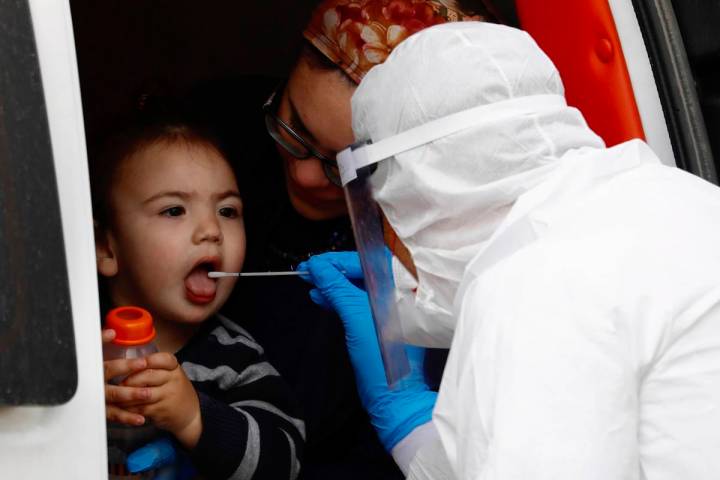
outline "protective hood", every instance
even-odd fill
[[[356,140],[376,142],[437,119],[478,106],[493,105],[487,113],[498,121],[485,122],[396,155],[379,163],[371,179],[374,197],[400,239],[411,252],[418,274],[416,295],[407,281],[402,282],[406,291],[397,292],[406,304],[408,295],[413,295],[415,313],[400,312],[406,339],[410,342],[448,348],[455,326],[453,301],[466,266],[481,250],[520,196],[543,181],[568,151],[585,147],[604,147],[602,140],[590,130],[579,111],[560,102],[551,108],[538,102],[537,112],[532,109],[532,97],[516,115],[513,105],[520,98],[564,94],[559,74],[550,60],[525,32],[500,25],[476,22],[461,22],[432,27],[410,37],[397,47],[383,64],[372,69],[361,82],[352,99],[353,127]]]

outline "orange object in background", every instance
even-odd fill
[[[591,128],[610,146],[635,138],[646,139],[618,34],[608,0],[516,0],[516,7],[521,26],[532,36],[555,64],[560,72],[565,87],[568,104],[576,107],[582,112]]]

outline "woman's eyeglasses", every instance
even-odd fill
[[[284,81],[271,95],[262,107],[263,109],[267,131],[274,140],[289,153],[294,157],[300,160],[308,159],[314,157],[321,161],[325,175],[335,186],[342,186],[337,163],[335,159],[324,155],[308,141],[299,134],[288,124],[277,116],[278,107],[285,84]]]

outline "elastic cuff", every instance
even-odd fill
[[[439,435],[431,420],[430,421],[415,428],[392,448],[391,453],[396,463],[406,477],[407,476],[410,464],[418,451],[422,446],[430,442],[434,438]]]

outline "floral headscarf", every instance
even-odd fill
[[[411,34],[430,26],[451,21],[483,20],[494,21],[494,15],[486,8],[482,6],[480,11],[471,15],[462,12],[455,6],[453,1],[443,0],[325,0],[315,9],[310,22],[304,33],[305,38],[309,41],[358,84],[369,69],[385,60],[394,47]]]

